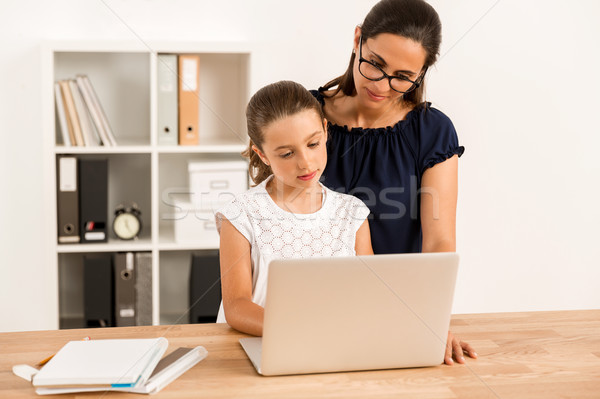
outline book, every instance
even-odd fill
[[[63,97],[61,88],[59,83],[56,81],[54,85],[55,93],[56,115],[58,122],[63,143],[64,146],[72,146],[71,142],[69,128],[67,122]]]
[[[99,137],[100,141],[103,146],[110,146],[109,138],[106,133],[99,113],[84,81],[82,76],[77,76],[75,81],[79,89],[87,109],[95,127]]]
[[[98,124],[103,128],[108,144],[104,142],[104,145],[109,146],[116,146],[117,144],[111,127],[108,122],[108,119],[102,107],[98,97],[94,89],[88,76],[84,75],[78,75],[77,79],[81,78],[82,83],[85,88],[87,93],[94,108],[99,118]],[[88,103],[88,107],[90,107],[90,103]]]
[[[69,85],[73,99],[85,145],[89,147],[98,146],[100,143],[98,139],[92,123],[86,106],[79,88],[75,80],[69,80]]]
[[[61,87],[66,111],[66,115],[70,125],[72,128],[74,137],[74,141],[76,146],[83,146],[85,145],[77,113],[70,86],[68,80],[62,80],[58,82]]]
[[[78,341],[71,341],[61,348],[52,358],[32,379],[33,385],[37,387],[74,388],[134,388],[145,384],[168,346],[168,341],[164,338],[156,338],[154,339],[117,339]]]
[[[106,386],[89,385],[81,384],[77,386],[58,385],[39,387],[35,390],[38,395],[48,395],[68,393],[108,391],[114,391],[144,394],[153,394],[157,393],[206,357],[208,353],[204,347],[199,346],[192,348],[178,348],[153,365],[148,365],[144,372],[149,375],[141,375],[147,379],[138,381],[134,386],[125,387],[121,384]],[[109,347],[112,352],[125,348],[129,351],[131,347],[141,341],[156,342],[161,353],[158,357],[162,356],[169,342],[164,337],[155,339],[134,339],[91,341],[71,341],[75,342],[104,342],[104,348]],[[19,365],[13,367],[13,371],[16,375],[29,381],[33,381],[36,387],[35,381],[40,379],[39,375],[45,376],[41,372],[47,368],[64,349],[70,342],[58,353],[39,371],[31,366]],[[124,356],[122,352],[109,354],[101,353],[104,358],[109,358],[110,362],[117,367],[124,369],[128,361],[123,360]],[[84,351],[80,350],[73,352],[73,345],[70,349],[78,358],[68,362],[65,367],[72,368],[72,364],[80,364],[91,358],[82,358]],[[65,362],[63,355],[62,360],[63,367]],[[126,363],[116,363],[118,360]],[[94,357],[97,362],[99,357]],[[93,356],[94,354],[86,353]]]

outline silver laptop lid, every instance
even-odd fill
[[[459,258],[455,253],[409,254],[287,260],[278,260],[270,262],[262,344],[261,372],[265,375],[294,374],[439,365],[443,362]]]

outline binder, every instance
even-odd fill
[[[197,145],[199,140],[198,130],[199,128],[199,65],[200,57],[197,55],[179,55],[179,82],[178,86],[179,100],[179,145]]]
[[[215,323],[221,301],[221,290],[220,273],[219,256],[218,251],[212,251],[203,255],[192,255],[189,296],[190,304],[190,323]]]
[[[56,116],[59,123],[60,132],[64,146],[72,146],[69,128],[67,123],[67,119],[65,111],[64,102],[61,88],[59,83],[56,81],[54,85],[55,91]]]
[[[80,216],[79,220],[80,224],[80,232],[81,242],[85,243],[96,242],[107,242],[107,224],[108,182],[108,159],[79,159],[79,188],[80,192],[79,201]]]
[[[73,131],[74,141],[76,146],[83,146],[85,145],[79,122],[79,121],[72,94],[69,83],[65,80],[61,80],[59,83],[61,87],[65,102],[66,116],[69,121]]]
[[[97,255],[88,255],[84,256],[84,316],[87,327],[109,327],[114,326],[113,309],[113,271],[110,254],[101,254]]]
[[[178,145],[178,139],[178,72],[177,55],[163,54],[158,54],[157,77],[157,111],[158,145]]]
[[[82,95],[75,80],[70,80],[68,81],[78,118],[85,146],[91,147],[100,145],[96,134],[88,112],[87,107],[82,97]]]
[[[135,265],[136,279],[135,283],[136,301],[136,325],[142,326],[145,325],[152,325],[153,310],[152,299],[153,295],[152,288],[152,254],[149,252],[139,252],[135,254]]]
[[[135,285],[136,277],[134,261],[135,261],[134,253],[129,252],[127,253],[119,253],[115,254],[114,272],[115,290],[114,292],[115,296],[115,319],[117,327],[134,326],[136,319],[136,298]]]
[[[59,156],[57,159],[57,211],[58,243],[77,243],[80,241],[79,228],[79,200],[77,170],[77,158],[69,156]]]

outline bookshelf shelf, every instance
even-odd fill
[[[188,184],[187,162],[239,160],[246,146],[245,106],[249,98],[250,84],[251,45],[243,42],[200,42],[186,41],[172,42],[160,41],[148,42],[101,40],[97,41],[50,41],[42,45],[42,105],[44,133],[44,200],[46,204],[44,226],[48,264],[52,271],[43,311],[52,315],[55,323],[47,329],[84,327],[83,290],[83,262],[86,255],[127,252],[146,252],[152,255],[152,324],[187,322],[190,257],[197,252],[213,254],[218,247],[217,241],[203,242],[176,242],[172,222],[163,220],[162,216],[172,210],[164,201],[171,191],[185,191]],[[58,244],[57,197],[57,158],[70,155],[78,159],[106,159],[108,163],[108,194],[107,227],[108,241],[104,243]],[[200,60],[199,111],[199,144],[194,146],[160,145],[158,139],[158,62],[160,54],[197,54]],[[75,77],[81,74],[87,75],[92,83],[116,139],[117,146],[64,146],[56,114],[54,82]],[[141,210],[142,230],[140,238],[130,241],[118,240],[111,228],[117,205],[136,201]]]
[[[157,151],[162,154],[186,154],[184,153],[192,154],[211,153],[215,154],[226,153],[233,153],[238,154],[246,149],[246,145],[240,144],[215,144],[211,145],[207,144],[206,145],[190,146],[159,147]]]
[[[56,249],[56,253],[87,253],[110,252],[131,252],[152,251],[154,248],[150,237],[129,241],[123,241],[115,239],[109,239],[107,243],[77,244],[57,244]]]
[[[75,155],[78,154],[149,154],[152,152],[152,148],[148,146],[133,146],[121,145],[116,147],[104,147],[100,146],[92,147],[70,147],[60,146],[55,148],[55,154],[64,154],[66,155],[71,154]]]

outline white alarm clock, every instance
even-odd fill
[[[112,226],[114,233],[119,239],[126,240],[131,240],[138,237],[142,227],[141,216],[141,212],[136,203],[132,203],[129,207],[122,204],[117,207],[115,211],[115,217]]]

